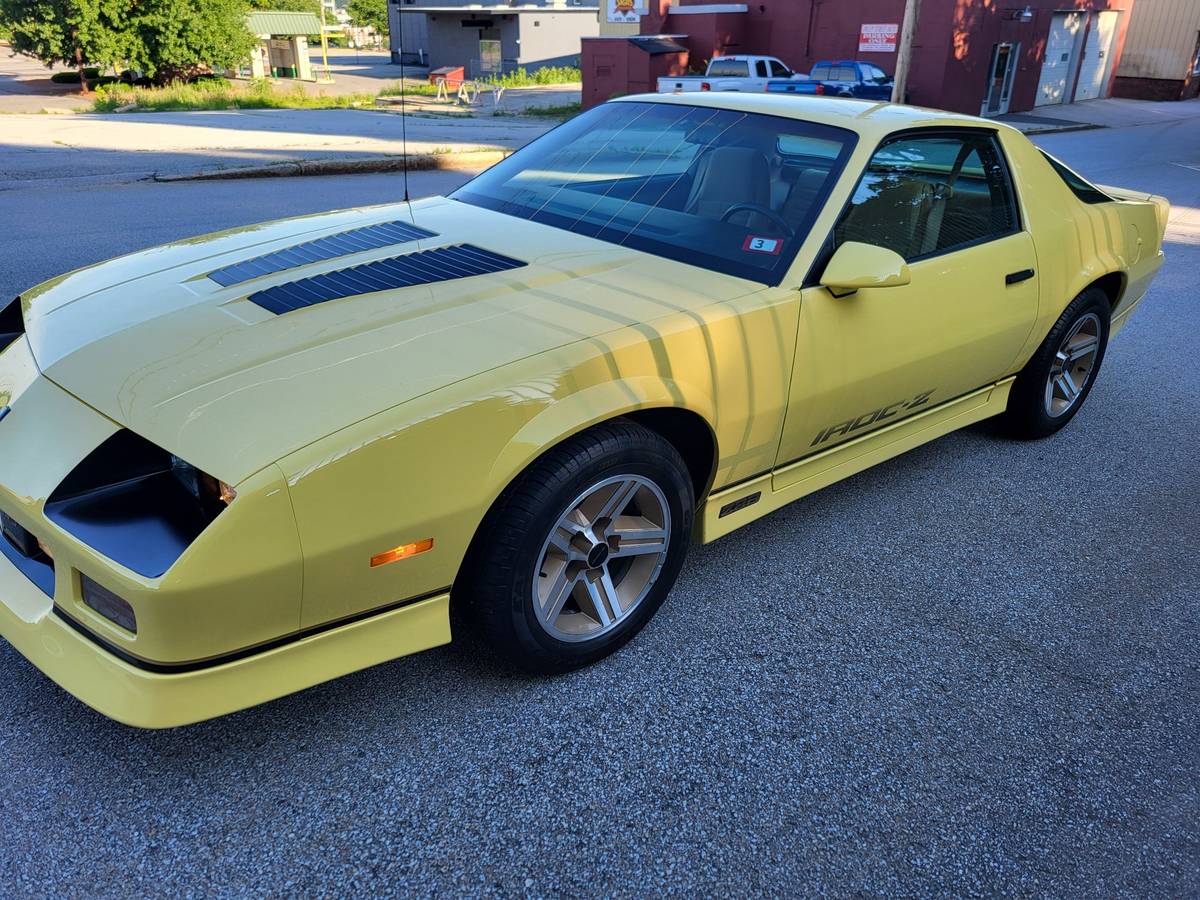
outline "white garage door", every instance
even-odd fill
[[[1105,89],[1110,68],[1111,56],[1119,13],[1114,11],[1106,11],[1095,14],[1086,43],[1079,75],[1079,81],[1075,94],[1075,100],[1087,100],[1099,97]]]
[[[1041,71],[1035,106],[1068,102],[1070,98],[1070,87],[1077,64],[1077,51],[1085,20],[1085,12],[1055,13],[1050,30]]]

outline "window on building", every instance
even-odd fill
[[[835,229],[835,244],[852,241],[887,247],[910,261],[943,253],[1014,233],[1019,225],[1011,181],[994,136],[981,132],[928,135],[907,135],[888,141],[873,155],[845,213]]]

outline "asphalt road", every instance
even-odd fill
[[[984,425],[950,436],[777,513],[692,555],[672,598],[639,639],[614,658],[565,678],[535,679],[506,673],[471,646],[454,646],[396,661],[221,720],[165,733],[141,733],[102,719],[57,688],[6,646],[0,646],[0,865],[7,894],[76,895],[395,892],[521,894],[902,894],[1195,895],[1200,889],[1200,453],[1200,322],[1195,287],[1200,240],[1173,228],[1167,266],[1137,316],[1111,349],[1087,407],[1063,433],[1041,443],[1010,443]],[[395,176],[24,190],[0,193],[7,242],[0,263],[0,297],[69,267],[179,236],[270,217],[396,198]],[[1164,192],[1181,206],[1200,208],[1200,123],[1050,136],[1044,143],[1097,179]]]

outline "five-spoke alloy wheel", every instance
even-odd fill
[[[536,671],[563,671],[585,665],[610,654],[638,633],[665,599],[680,570],[691,537],[696,491],[689,469],[674,446],[661,435],[633,422],[619,420],[587,430],[550,450],[517,479],[495,503],[472,546],[464,572],[455,588],[455,601],[489,644],[517,663]]]
[[[1076,297],[1067,307],[1019,375],[1011,390],[1006,418],[1010,430],[1020,438],[1037,438],[1049,436],[1066,425],[1082,406],[1094,384],[1104,357],[1109,334],[1110,302],[1105,292],[1090,287]]]
[[[618,626],[637,607],[655,583],[666,561],[671,529],[670,507],[659,486],[645,477],[620,474],[603,480],[576,497],[558,520],[542,548],[533,589],[533,600],[540,624],[551,636],[564,641],[591,640]]]
[[[1099,316],[1094,313],[1087,313],[1076,320],[1060,343],[1052,361],[1045,388],[1045,407],[1047,415],[1056,418],[1065,414],[1079,401],[1095,370],[1100,351],[1100,344],[1103,330]]]

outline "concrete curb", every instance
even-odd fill
[[[1079,123],[1079,124],[1067,126],[1056,126],[1022,132],[1028,137],[1052,134],[1103,129],[1110,126],[1091,123]]]
[[[379,156],[355,159],[312,160],[304,159],[264,165],[205,169],[190,173],[153,174],[152,180],[165,183],[190,181],[357,174],[396,172],[405,169],[405,156]],[[410,171],[449,170],[476,170],[488,167],[506,158],[513,151],[504,149],[421,155],[408,156],[407,167]]]

